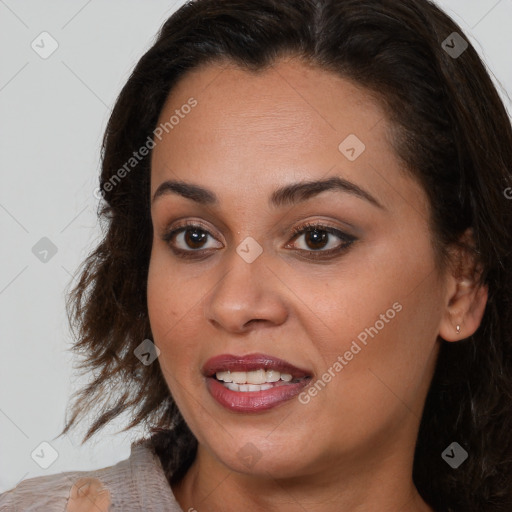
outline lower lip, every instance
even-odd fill
[[[301,392],[301,391],[310,381],[310,379],[304,379],[296,383],[281,385],[262,391],[242,392],[233,391],[227,388],[215,378],[207,378],[206,381],[208,390],[212,396],[219,404],[228,409],[233,411],[246,413],[264,411],[276,407],[290,400]]]

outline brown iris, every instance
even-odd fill
[[[187,229],[185,232],[185,241],[190,247],[195,248],[200,248],[208,235],[204,231],[200,229],[194,228],[196,229]]]
[[[329,234],[325,231],[314,229],[306,232],[305,237],[307,245],[312,249],[316,249],[323,248],[327,242]],[[312,245],[308,244],[308,240],[312,240]]]

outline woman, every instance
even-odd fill
[[[508,115],[480,59],[458,25],[427,0],[257,0],[199,0],[183,6],[165,23],[154,46],[143,56],[119,96],[106,131],[100,187],[107,230],[103,241],[85,262],[79,282],[70,297],[70,318],[77,331],[76,351],[88,353],[84,369],[96,371],[94,381],[79,394],[62,435],[101,403],[101,410],[83,442],[122,412],[131,411],[134,419],[125,430],[144,422],[153,435],[133,444],[130,459],[94,472],[73,472],[25,481],[0,498],[0,505],[22,507],[45,500],[45,510],[146,510],[413,511],[511,511],[511,252],[512,131]]]

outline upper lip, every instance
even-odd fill
[[[207,377],[213,377],[217,372],[226,371],[254,371],[259,369],[274,370],[290,374],[295,378],[311,377],[311,372],[297,367],[281,359],[269,355],[259,354],[238,355],[226,354],[219,355],[208,359],[202,368],[203,375]]]

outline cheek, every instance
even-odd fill
[[[190,296],[190,287],[184,287],[180,285],[176,270],[169,265],[169,257],[165,257],[162,250],[153,248],[148,273],[147,296],[148,311],[151,328],[154,338],[154,342],[161,351],[160,364],[164,371],[169,361],[176,361],[185,354],[183,350],[175,350],[176,344],[173,340],[179,339],[177,335],[186,317],[187,312],[190,308],[189,303],[193,300]]]
[[[350,253],[328,268],[302,265],[286,265],[275,269],[277,274],[286,276],[286,285],[292,293],[290,297],[291,310],[295,313],[305,331],[306,336],[321,354],[325,362],[335,360],[337,356],[350,349],[351,342],[358,339],[364,344],[365,340],[378,339],[380,349],[399,350],[404,338],[411,339],[413,333],[424,332],[431,336],[431,329],[427,333],[421,323],[435,321],[435,316],[428,313],[433,303],[439,300],[435,285],[431,285],[434,276],[429,255],[430,248],[427,237],[423,238],[417,236],[414,250],[402,241],[406,238],[399,233],[394,236],[382,236],[378,242],[362,245],[354,252]],[[431,273],[432,279],[427,279]]]
[[[152,331],[155,338],[154,342],[159,346],[162,342],[166,333],[172,325],[178,320],[180,313],[176,296],[176,287],[173,283],[173,277],[172,273],[167,272],[162,258],[153,250],[151,257],[148,274],[147,293],[147,302],[149,318]]]
[[[428,384],[436,355],[436,342],[442,306],[440,284],[433,266],[428,238],[418,238],[414,249],[401,247],[399,240],[379,247],[373,246],[369,258],[358,253],[358,258],[346,262],[331,279],[316,280],[313,276],[306,279],[298,273],[289,275],[296,296],[307,298],[308,313],[303,317],[305,327],[323,363],[317,370],[317,377],[329,379],[328,390],[319,392],[316,398],[319,412],[327,423],[334,406],[341,414],[349,412],[366,418],[387,417],[392,410],[399,414],[407,411],[406,403],[415,408],[424,387]]]
[[[158,360],[170,388],[174,388],[178,380],[181,386],[199,385],[201,377],[199,370],[199,360],[198,356],[204,337],[205,318],[203,312],[203,302],[206,292],[209,288],[207,274],[197,272],[193,265],[176,265],[165,248],[153,247],[148,273],[147,296],[148,314],[155,345],[162,351]]]
[[[181,324],[185,321],[187,316],[198,304],[204,294],[205,287],[194,285],[199,278],[199,283],[203,283],[201,275],[195,275],[193,265],[188,266],[176,265],[173,261],[169,250],[160,241],[155,241],[152,250],[148,273],[147,296],[148,310],[153,333],[156,338],[159,333],[161,343],[172,336],[174,329],[179,329]]]

